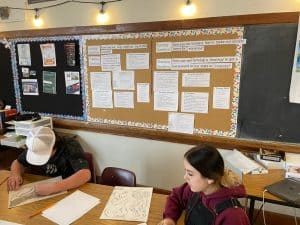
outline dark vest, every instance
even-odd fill
[[[186,212],[185,221],[185,225],[213,225],[216,217],[218,215],[223,211],[228,208],[235,207],[235,208],[240,207],[242,207],[239,201],[235,198],[231,198],[217,204],[214,209],[211,210],[204,206],[200,197],[199,193],[194,193],[192,197],[189,201],[187,205]]]

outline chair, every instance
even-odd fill
[[[101,176],[100,184],[108,185],[113,186],[124,186],[135,187],[136,185],[136,178],[135,173],[134,173],[131,171],[125,169],[113,167],[108,167],[104,169]]]
[[[90,182],[92,183],[96,183],[96,175],[94,166],[93,157],[92,153],[86,152],[84,152],[84,156],[85,158],[88,162],[90,171],[91,171],[91,178]]]

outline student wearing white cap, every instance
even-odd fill
[[[26,167],[27,168],[38,170],[42,175],[49,176],[62,176],[64,180],[54,183],[44,183],[35,185],[35,192],[39,195],[46,195],[78,187],[83,184],[89,181],[91,177],[91,173],[89,169],[88,163],[84,156],[83,151],[79,143],[73,138],[61,138],[55,135],[52,129],[45,127],[37,127],[32,130],[27,137],[26,141],[27,149],[23,151],[11,165],[11,172],[7,182],[8,191],[17,190],[23,181],[22,176]]]

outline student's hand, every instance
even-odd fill
[[[39,183],[41,184],[37,184],[34,186],[34,190],[37,195],[49,195],[56,192],[56,184],[54,183]]]
[[[175,223],[172,219],[168,218],[166,218],[162,220],[157,224],[160,225],[175,225]]]
[[[10,176],[7,181],[7,190],[9,191],[13,191],[18,190],[20,186],[23,182],[22,176],[18,175],[10,175]]]

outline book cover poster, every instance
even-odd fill
[[[53,43],[50,43],[46,44],[40,44],[41,52],[42,53],[43,65],[45,67],[51,67],[56,66],[56,59],[55,48],[55,44]]]
[[[23,95],[39,95],[38,88],[38,84],[37,79],[22,79],[22,85]]]
[[[80,83],[79,72],[75,71],[65,71],[65,78],[66,90],[66,94],[72,94],[79,95],[80,93]]]
[[[52,94],[56,94],[56,72],[44,71],[43,72],[43,92],[45,93]]]

